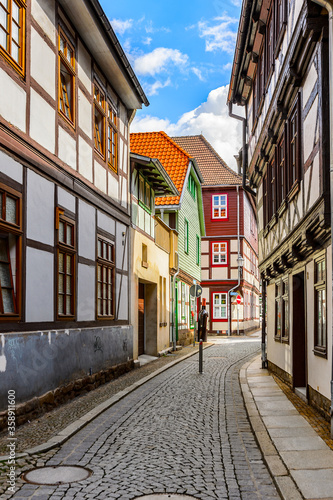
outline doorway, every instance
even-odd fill
[[[139,283],[139,287],[138,308],[138,356],[144,354],[145,350],[145,286],[143,283]]]
[[[293,307],[292,316],[293,340],[292,344],[293,354],[293,387],[298,389],[306,398],[307,374],[307,366],[306,359],[307,355],[306,342],[306,324],[305,291],[304,272],[293,275]]]

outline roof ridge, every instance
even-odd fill
[[[217,158],[217,159],[221,161],[224,167],[234,176],[241,179],[241,175],[238,174],[232,169],[227,164],[223,159],[216,151],[213,147],[202,134],[201,136],[200,136],[211,151]]]

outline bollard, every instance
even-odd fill
[[[202,339],[200,339],[199,348],[199,373],[201,374],[203,371],[203,343]]]

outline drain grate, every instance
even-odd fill
[[[23,474],[22,479],[29,483],[41,485],[58,485],[65,484],[82,481],[88,478],[92,473],[89,469],[77,466],[47,466],[45,467],[35,468]]]
[[[139,497],[136,497],[136,500],[197,500],[196,498],[191,496],[179,494],[162,494],[156,493],[158,494],[151,494]]]

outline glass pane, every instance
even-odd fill
[[[213,199],[213,204],[215,205],[219,205],[219,198],[218,196],[214,196]]]
[[[13,23],[12,26],[12,38],[19,46],[19,26],[17,24]]]
[[[62,37],[60,37],[60,48],[61,52],[65,53],[64,52],[65,48],[65,43]]]
[[[71,298],[70,296],[66,296],[66,314],[68,315],[72,313],[71,306]]]
[[[219,256],[218,255],[214,255],[213,263],[214,262],[215,263],[219,263]]]
[[[108,287],[108,298],[110,299],[112,296],[112,287],[110,284]]]
[[[63,302],[63,295],[59,295],[58,298],[58,312],[59,314],[63,314],[64,313]]]
[[[102,302],[100,299],[98,302],[98,314],[101,315],[102,315]]]
[[[112,282],[112,271],[110,268],[108,271],[108,283],[111,284]]]
[[[220,201],[221,205],[225,205],[226,203],[226,197],[225,196],[221,196],[220,199]]]
[[[6,243],[7,239],[3,238],[0,238],[0,260],[5,262],[9,262],[8,261],[7,244]]]
[[[107,282],[107,268],[103,268],[103,282]]]
[[[64,236],[65,226],[63,222],[61,220],[59,223],[59,241],[61,242],[65,242],[64,240]]]
[[[219,245],[218,244],[214,244],[213,247],[214,252],[217,253],[219,250]]]
[[[71,274],[71,268],[72,256],[70,255],[66,255],[66,274]]]
[[[100,240],[98,240],[98,256],[101,257],[102,257],[102,241]]]
[[[102,296],[102,285],[99,281],[98,285],[98,289],[97,294],[98,292],[98,298],[101,298]]]
[[[322,343],[323,347],[326,347],[326,294],[324,289],[322,292]]]
[[[7,49],[7,35],[5,31],[0,27],[0,45],[6,49]]]
[[[58,268],[59,266],[59,272],[64,272],[64,254],[60,253],[59,252],[59,257],[58,262],[59,260]]]
[[[10,272],[10,268],[9,264],[1,263],[0,264],[0,283],[1,287],[5,287],[10,288],[12,287]]]
[[[13,198],[7,195],[6,198],[6,221],[12,223],[16,224],[16,200]]]
[[[3,303],[4,313],[8,313],[7,314],[16,312],[15,311],[14,308],[14,304],[12,290],[8,289],[3,289],[2,292]]]
[[[220,217],[226,217],[226,210],[225,209],[221,209],[220,212]]]
[[[73,51],[69,48],[71,47],[67,47],[67,60],[71,63],[73,55]]]
[[[7,26],[7,13],[4,8],[0,5],[0,23],[6,30]]]
[[[97,278],[99,282],[100,282],[102,278],[102,275],[101,268],[102,270],[101,266],[98,266],[97,273]]]
[[[106,315],[106,305],[107,305],[105,300],[104,302],[103,300],[103,315]]]
[[[215,318],[219,318],[219,311],[220,311],[219,307],[214,307],[214,316]]]
[[[72,232],[73,226],[72,226],[68,224],[66,228],[67,238],[66,244],[67,243],[69,245],[73,246],[72,236]]]
[[[106,298],[107,288],[107,284],[105,283],[103,283],[103,298]]]
[[[12,6],[12,18],[17,22],[15,23],[19,24],[20,12],[19,6],[13,1]]]
[[[58,289],[59,293],[62,293],[63,291],[63,281],[64,277],[63,274],[59,274],[58,277]]]
[[[219,217],[219,209],[214,209],[214,217]]]
[[[12,46],[11,55],[13,59],[17,62],[19,62],[19,48],[13,41]]]
[[[71,276],[66,276],[66,294],[69,295],[71,294]]]
[[[226,317],[226,307],[224,306],[222,307],[221,308],[221,317],[224,318]]]

